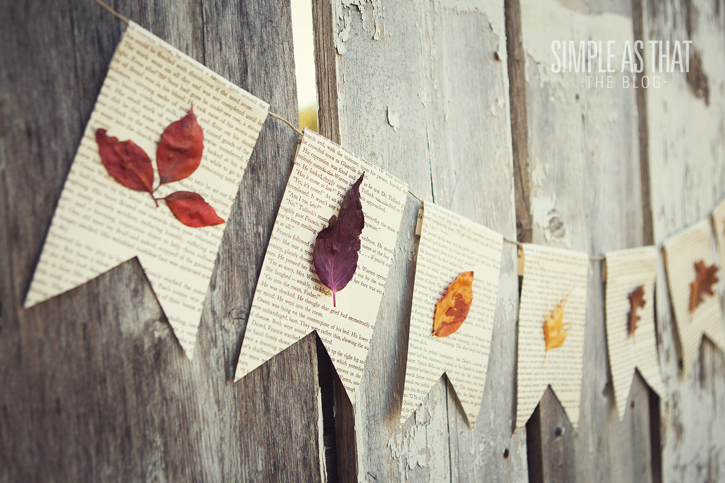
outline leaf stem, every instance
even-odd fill
[[[149,193],[154,202],[157,208],[158,207],[159,207],[158,199],[153,195],[153,191]]]

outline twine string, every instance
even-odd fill
[[[289,121],[283,117],[273,113],[273,112],[269,111],[268,114],[272,117],[277,119],[283,122],[289,126],[292,129],[302,138],[303,134],[301,130],[297,128]]]
[[[130,23],[129,19],[119,13],[101,0],[94,0],[97,4],[117,18],[122,21],[127,25]]]

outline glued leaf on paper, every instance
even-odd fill
[[[714,296],[713,286],[719,281],[717,275],[718,267],[714,264],[708,267],[702,259],[694,263],[695,275],[695,281],[690,284],[691,290],[691,294],[689,308],[690,313],[694,312],[697,307],[703,302],[705,295]]]
[[[153,189],[154,172],[150,158],[139,146],[129,140],[121,142],[115,137],[109,138],[105,129],[96,129],[96,139],[101,160],[109,175],[124,186],[130,189],[149,193],[157,207],[161,200],[165,201],[173,215],[184,225],[197,228],[223,224],[224,220],[217,216],[216,212],[199,194],[187,191],[178,191],[163,198],[154,197],[155,191],[162,185],[187,178],[196,171],[200,164],[203,152],[203,130],[197,121],[192,107],[184,117],[170,124],[163,132],[157,148],[156,161],[159,174],[159,185]]]
[[[635,332],[637,328],[637,322],[642,319],[637,314],[637,310],[644,307],[646,303],[644,299],[644,285],[639,285],[628,296],[630,303],[630,311],[628,315],[628,336],[632,336]]]
[[[466,319],[472,304],[472,285],[474,277],[474,271],[462,272],[449,287],[444,297],[436,305],[432,335],[438,337],[445,337],[450,335],[457,331]]]
[[[179,191],[166,196],[164,200],[171,211],[178,220],[185,225],[191,227],[203,227],[223,224],[224,220],[219,217],[211,206],[206,202],[202,196],[196,193],[187,191]]]
[[[320,281],[332,291],[333,297],[333,306],[336,307],[336,293],[344,288],[353,277],[357,267],[358,255],[361,245],[360,236],[364,227],[364,218],[359,189],[365,173],[364,172],[348,191],[343,199],[338,216],[333,215],[330,219],[328,227],[320,231],[316,238],[313,255],[313,263]]]
[[[563,320],[566,303],[571,292],[563,298],[563,299],[555,308],[551,313],[547,314],[543,326],[546,349],[546,353],[551,349],[558,348],[562,346],[571,327],[570,323],[565,324]]]

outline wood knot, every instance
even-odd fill
[[[230,323],[230,325],[234,327],[238,327],[242,325],[246,320],[248,316],[248,312],[240,308],[236,307],[230,310],[227,314],[227,319]]]
[[[552,210],[547,214],[548,220],[548,225],[546,229],[553,237],[560,238],[565,237],[566,231],[564,224],[558,211]]]
[[[173,334],[172,330],[168,322],[163,319],[151,319],[145,323],[144,338],[144,348],[147,349],[160,340],[165,339]]]

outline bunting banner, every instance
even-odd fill
[[[125,261],[137,256],[186,356],[192,358],[204,300],[224,229],[223,223],[228,217],[240,183],[268,110],[267,104],[229,82],[140,27],[131,21],[118,46],[59,199],[25,302],[27,308],[81,285]]]
[[[671,303],[675,317],[677,332],[682,350],[683,367],[685,378],[689,375],[703,335],[707,335],[721,350],[725,350],[725,332],[722,325],[722,317],[718,291],[719,269],[714,262],[711,225],[709,220],[702,220],[675,234],[663,242],[663,248]]]
[[[401,419],[405,420],[420,403],[443,373],[447,375],[464,409],[470,426],[475,424],[482,399],[497,300],[501,260],[503,247],[503,236],[485,227],[429,202],[425,202],[421,209],[422,231],[417,254],[410,326],[410,330]]]
[[[605,292],[605,317],[608,351],[615,398],[619,419],[623,419],[635,369],[637,369],[648,385],[660,396],[664,395],[664,382],[662,378],[657,350],[654,293],[657,265],[657,249],[653,245],[637,248],[607,252],[605,258],[606,287]]]
[[[130,21],[112,61],[64,186],[24,304],[27,308],[77,287],[129,259],[137,257],[187,357],[192,358],[203,304],[226,221],[248,162],[270,107]],[[314,330],[321,337],[351,401],[359,385],[390,267],[408,191],[406,184],[314,132],[304,131],[261,269],[234,378],[242,377]],[[406,419],[445,372],[459,397],[470,425],[475,423],[482,399],[496,307],[503,242],[516,242],[432,203],[420,204],[417,261],[401,419]],[[519,319],[515,430],[522,429],[549,385],[555,392],[575,429],[578,425],[587,292],[588,254],[524,243],[519,250],[522,280]],[[635,368],[658,394],[665,392],[656,347],[654,288],[658,258],[655,246],[606,253],[606,320],[607,342],[618,414],[622,419]],[[721,255],[725,249],[725,200],[712,211],[710,220],[702,220],[665,240],[663,250],[669,291],[683,354],[685,376],[689,373],[703,334],[725,350],[725,338],[718,292],[721,282],[712,247],[713,230]]]
[[[585,253],[529,244],[522,244],[519,272],[523,274],[519,314],[517,381],[517,399],[515,432],[523,428],[538,404],[547,387],[551,386],[575,430],[578,426],[579,409],[582,378],[582,358],[583,354],[589,256]]]
[[[244,376],[315,329],[323,341],[351,401],[359,384],[391,263],[408,191],[407,185],[380,169],[371,165],[318,134],[305,130],[275,223],[253,300],[236,371],[236,380]],[[358,185],[364,222],[359,244],[359,257],[354,274],[348,285],[335,294],[322,283],[313,263],[316,236],[333,221],[332,216],[340,216],[340,224],[346,224],[339,209],[352,184]],[[341,242],[336,248],[344,250]]]

